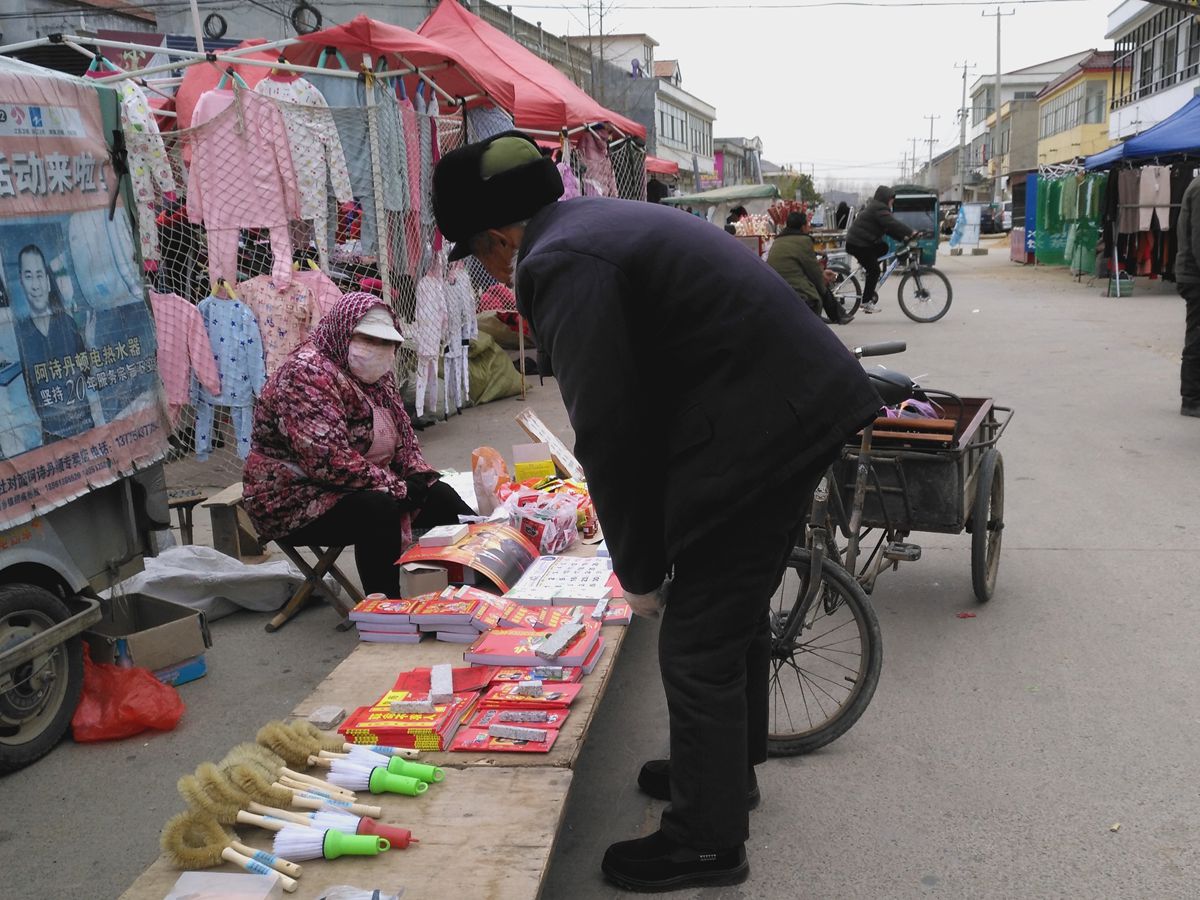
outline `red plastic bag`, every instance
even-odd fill
[[[105,663],[96,663],[91,660],[89,646],[84,643],[84,676],[81,698],[72,718],[73,735],[76,742],[92,742],[125,738],[149,729],[167,731],[175,729],[186,707],[176,689],[157,680],[148,669],[136,667],[127,668]]]

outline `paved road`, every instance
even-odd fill
[[[1194,684],[1200,667],[1200,610],[1193,572],[1199,551],[1200,421],[1178,416],[1178,353],[1183,327],[1183,303],[1171,292],[1114,300],[1058,271],[1015,268],[995,251],[990,256],[943,259],[956,291],[955,306],[944,322],[920,326],[904,318],[885,288],[882,314],[861,318],[839,332],[850,343],[903,338],[911,349],[893,365],[965,395],[991,395],[1018,409],[1003,446],[1007,476],[1005,540],[996,599],[980,609],[971,596],[968,543],[960,537],[927,536],[924,559],[882,577],[875,598],[886,644],[883,677],[871,708],[851,732],[816,755],[770,762],[759,771],[765,802],[752,817],[751,881],[739,888],[690,894],[707,898],[1193,897],[1200,882],[1200,803],[1192,770],[1200,740]],[[16,899],[115,897],[156,856],[160,824],[179,807],[173,781],[204,759],[213,759],[303,698],[351,648],[354,636],[333,631],[329,612],[314,608],[269,637],[259,616],[235,616],[216,622],[208,677],[182,689],[189,713],[178,731],[107,745],[64,745],[34,767],[0,781],[0,896]],[[606,844],[653,829],[661,806],[637,793],[632,784],[640,761],[666,751],[662,693],[655,668],[653,623],[637,622],[585,749],[543,896],[551,900],[618,896],[599,879],[598,861]],[[503,450],[524,438],[511,420],[520,402],[503,400],[423,432],[421,442],[434,465],[464,468],[472,448],[488,442]],[[570,435],[551,381],[528,400],[557,432]]]

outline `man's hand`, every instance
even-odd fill
[[[669,582],[665,580],[654,592],[646,594],[636,594],[628,592],[625,595],[625,600],[630,606],[633,613],[648,618],[657,618],[666,604],[667,589]]]
[[[836,281],[838,274],[835,270],[825,269],[823,272],[824,279],[827,285],[831,285]]]

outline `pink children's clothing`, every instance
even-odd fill
[[[287,223],[301,218],[296,172],[291,154],[285,121],[275,102],[251,91],[217,89],[201,94],[193,113],[192,156],[188,181],[187,210],[189,222],[205,224],[209,239],[209,268],[212,281],[224,280],[233,285],[237,279],[237,234],[239,228],[270,228],[274,261],[272,275],[277,284],[287,284],[291,277],[291,242]]]
[[[301,77],[285,77],[267,76],[254,88],[257,93],[277,101],[286,123],[293,164],[297,174],[300,199],[300,218],[311,221],[321,266],[329,267],[329,186],[337,203],[352,200],[353,196],[346,161],[332,114],[323,95],[308,81]]]
[[[293,281],[303,284],[311,290],[316,300],[322,318],[333,309],[344,294],[331,279],[324,272],[317,269],[302,269],[293,273]]]
[[[219,395],[221,391],[220,377],[209,336],[202,316],[194,305],[175,294],[161,294],[150,290],[149,295],[153,312],[158,346],[158,368],[166,393],[171,421],[176,422],[181,409],[188,403],[190,382],[193,374],[201,385],[212,395]]]
[[[271,276],[263,275],[242,282],[237,289],[240,298],[249,306],[257,320],[265,355],[267,376],[271,375],[276,369],[307,336],[313,327],[320,321],[321,313],[314,291],[306,284],[294,278],[291,283],[282,287],[276,286]]]

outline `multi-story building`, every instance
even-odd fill
[[[1044,87],[1037,96],[1038,122],[1037,165],[1065,162],[1099,152],[1111,145],[1108,122],[1109,93],[1114,56],[1113,51],[1093,51],[1079,63]]]
[[[717,181],[721,186],[754,183],[760,183],[765,173],[762,163],[762,154],[763,146],[760,138],[731,137],[713,139],[714,155],[714,168]]]
[[[987,165],[997,154],[992,142],[998,137],[1003,144],[1004,114],[1000,116],[1000,135],[995,130],[997,109],[1015,101],[1033,101],[1046,85],[1074,67],[1093,51],[1088,50],[1001,74],[1001,98],[995,98],[995,74],[980,76],[970,90],[968,111],[968,152],[956,184],[966,178],[963,195],[968,199],[989,199],[995,195],[995,178],[1004,178],[1006,170],[997,165]],[[1010,120],[1010,146],[1022,131],[1022,120]],[[1020,117],[1029,107],[1012,106],[1009,114]]]
[[[1109,13],[1107,38],[1114,41],[1110,80],[1111,92],[1111,110],[1108,120],[1108,136],[1115,142],[1144,131],[1166,118],[1190,100],[1200,84],[1200,22],[1194,14],[1176,6],[1168,7],[1139,0],[1126,0]]]

